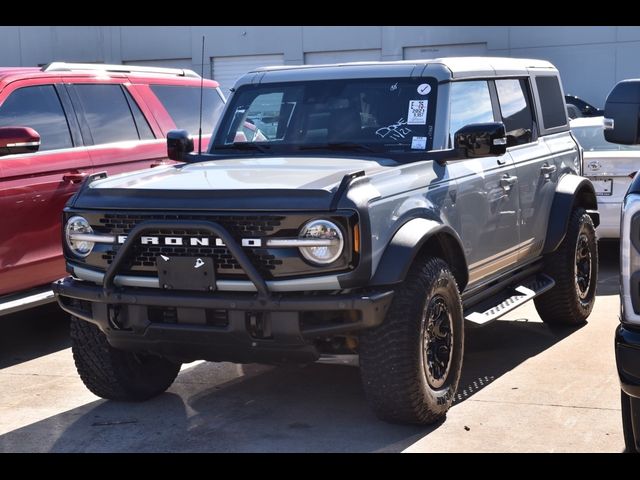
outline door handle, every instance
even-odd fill
[[[506,192],[510,191],[511,187],[515,185],[517,181],[518,177],[516,176],[510,176],[506,174],[500,179],[500,185]]]
[[[541,173],[545,175],[549,175],[556,172],[556,166],[554,165],[548,165],[546,164],[541,167]]]
[[[70,172],[64,175],[63,176],[63,181],[74,184],[82,182],[88,175],[88,173],[86,172]]]

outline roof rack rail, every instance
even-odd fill
[[[192,70],[188,69],[168,68],[128,65],[110,64],[105,64],[54,62],[43,66],[41,70],[44,72],[82,70],[95,71],[100,71],[129,73],[163,74],[197,78],[201,78],[198,74]]]

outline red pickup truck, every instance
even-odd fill
[[[74,64],[55,62],[41,68],[13,67],[0,69],[0,304],[0,316],[54,299],[47,284],[65,274],[60,237],[61,212],[66,202],[87,175],[105,171],[110,175],[157,166],[168,162],[165,136],[170,129],[183,129],[196,136],[199,128],[200,91],[201,77],[191,70],[95,64]],[[202,129],[204,150],[225,101],[217,82],[204,79]]]

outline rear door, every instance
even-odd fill
[[[82,83],[70,79],[67,88],[77,113],[84,142],[87,146],[96,171],[106,171],[109,175],[147,168],[160,164],[166,157],[166,144],[164,138],[157,138],[148,121],[135,100],[124,84],[118,83],[98,83],[83,78]]]
[[[7,86],[0,95],[0,126],[28,126],[37,131],[41,138],[41,145],[38,152],[0,156],[0,210],[2,214],[2,225],[0,229],[0,295],[15,292],[45,284],[64,275],[65,271],[61,248],[61,227],[60,222],[62,210],[69,197],[78,189],[80,181],[91,172],[92,166],[87,150],[83,147],[77,123],[65,90],[56,77],[47,79],[18,81]]]
[[[558,167],[546,143],[539,136],[537,123],[535,119],[530,83],[528,78],[495,79],[496,92],[499,105],[500,119],[504,124],[507,134],[507,151],[515,166],[519,184],[519,200],[518,223],[520,234],[520,240],[518,246],[518,262],[537,257],[542,250],[551,206],[558,179]]]
[[[523,209],[521,231],[525,232],[523,239],[535,238],[532,249],[523,251],[522,259],[533,259],[541,253],[547,232],[549,219],[552,214],[551,208],[559,180],[565,174],[579,172],[579,148],[569,131],[567,112],[561,87],[557,74],[546,72],[536,72],[532,79],[531,85],[534,89],[534,95],[537,99],[535,111],[536,125],[539,132],[538,151],[533,150],[528,154],[525,149],[528,165],[529,173],[525,174],[532,188],[535,186],[535,194],[528,210]],[[546,148],[548,153],[543,152]],[[521,163],[523,169],[525,164]]]

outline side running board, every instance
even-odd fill
[[[0,300],[0,316],[6,315],[55,301],[55,297],[53,292],[50,287],[29,291],[28,292],[4,297]]]
[[[555,281],[549,276],[543,274],[539,274],[525,280],[519,285],[506,290],[502,295],[486,300],[464,312],[465,319],[477,325],[484,325],[495,320],[555,286]]]

